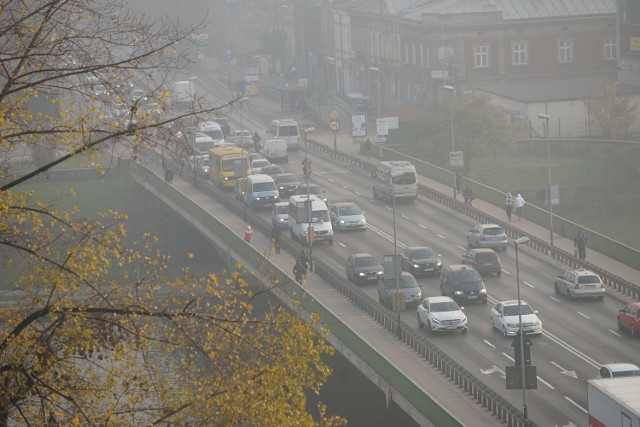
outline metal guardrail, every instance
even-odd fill
[[[511,239],[526,236],[530,239],[529,246],[541,253],[549,256],[555,260],[564,264],[571,268],[585,268],[593,271],[600,276],[604,284],[634,299],[640,299],[640,287],[593,264],[581,259],[566,251],[550,244],[537,237],[522,231],[512,225],[472,207],[424,185],[418,184],[419,195],[431,200],[467,216],[480,223],[496,223],[503,227]],[[335,158],[349,165],[354,166],[369,172],[375,170],[375,164],[361,158],[340,151],[336,152],[329,145],[310,140],[308,140],[309,147],[328,156]]]
[[[455,384],[509,427],[525,427],[525,422],[522,412],[463,367],[448,356],[421,334],[399,318],[397,313],[388,309],[337,273],[329,265],[314,257],[313,261],[314,273],[345,296],[354,304],[414,350]],[[229,196],[229,191],[224,191],[205,181],[191,177],[192,183],[235,214],[241,217],[245,213],[242,203]],[[247,219],[255,229],[269,236],[272,225],[250,209],[246,210]],[[297,254],[305,248],[284,233],[281,237],[281,248],[291,254]],[[339,152],[333,154],[343,160],[366,169],[372,164]],[[403,396],[416,407],[422,407],[425,403],[417,396]],[[528,419],[526,426],[537,427],[535,423]],[[318,149],[323,150],[323,144],[318,144]]]

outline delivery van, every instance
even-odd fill
[[[286,141],[279,139],[272,139],[266,141],[263,145],[261,151],[262,156],[274,164],[277,161],[281,161],[288,162],[288,147]]]
[[[300,138],[300,134],[297,122],[291,119],[279,119],[277,120],[272,120],[271,124],[267,132],[269,134],[275,139],[285,140],[288,148],[291,151],[299,149]]]
[[[251,175],[245,178],[242,184],[244,187],[244,201],[249,208],[256,209],[262,207],[269,207],[280,201],[279,193],[276,184],[271,176],[264,174],[257,174],[255,175]]]
[[[304,244],[309,244],[308,230],[312,228],[311,237],[311,244],[318,242],[325,241],[331,244],[333,243],[333,231],[328,209],[326,204],[315,195],[292,195],[289,199],[289,219],[288,217],[291,239],[298,240]],[[309,205],[311,205],[311,212],[309,212]]]

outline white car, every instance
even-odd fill
[[[260,159],[251,160],[251,168],[252,174],[260,174],[263,167],[267,166],[272,164],[266,159],[264,159],[260,158]]]
[[[542,335],[542,324],[537,315],[537,311],[535,311],[523,300],[521,300],[520,309],[518,305],[518,300],[508,300],[499,302],[491,309],[491,319],[492,327],[502,332],[505,337],[510,336],[515,336],[519,330],[519,313],[521,308],[523,328],[526,335]]]
[[[240,147],[244,143],[245,146],[248,147],[253,144],[251,131],[247,130],[235,130],[232,136],[232,140],[236,146]]]
[[[433,296],[424,299],[417,309],[417,320],[419,328],[427,327],[432,334],[441,331],[459,331],[464,335],[468,329],[468,321],[462,310],[454,300],[446,296]]]

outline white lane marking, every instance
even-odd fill
[[[328,181],[334,183],[335,183],[335,180],[334,180],[330,178],[328,178]]]
[[[456,245],[456,247],[460,248],[462,250],[467,250],[467,248],[463,246],[460,245]]]
[[[515,359],[510,356],[509,354],[502,352],[502,356],[503,355],[508,359],[513,362],[515,362]]]
[[[560,373],[576,379],[578,378],[576,372],[574,371],[570,371],[566,369],[557,363],[552,361],[551,364],[555,366],[561,371]]]
[[[583,313],[579,311],[577,311],[578,314],[583,317],[590,320],[590,317],[589,317]]]
[[[496,348],[492,343],[487,340],[483,340],[487,345],[495,349]]]
[[[418,224],[421,228],[426,229],[428,228],[426,226],[422,224]]]
[[[489,375],[496,372],[500,373],[500,377],[502,378],[506,378],[506,375],[504,371],[498,367],[494,365],[493,364],[492,368],[488,369],[485,370],[481,369],[481,372],[486,375]]]
[[[387,206],[385,206],[386,209],[390,211],[392,211],[392,208]]]
[[[348,247],[346,245],[341,242],[338,242],[338,244],[345,248]]]
[[[602,365],[594,359],[582,352],[576,349],[567,343],[563,341],[551,333],[545,330],[544,335],[550,340],[554,342],[563,348],[581,359],[595,368],[598,368]]]
[[[510,271],[503,269],[502,268],[502,272],[508,275],[511,275],[512,273]]]
[[[446,237],[442,235],[438,234],[436,234],[439,238],[444,239],[446,239]]]
[[[558,303],[561,303],[561,301],[556,298],[552,296],[549,297],[549,298]]]
[[[618,332],[611,329],[607,330],[618,337],[622,337],[622,335],[618,333]]]
[[[583,411],[586,414],[589,412],[584,408],[578,404],[570,398],[566,396],[564,396],[564,398],[579,409]]]
[[[409,220],[411,219],[407,216],[403,214],[402,213],[401,217],[407,220]]]
[[[349,188],[345,185],[342,185],[342,188],[347,189]]]
[[[535,286],[530,284],[531,283],[529,283],[525,281],[523,283],[528,286],[534,289],[535,289]]]
[[[362,194],[358,191],[354,191],[355,194],[360,195]]]
[[[555,390],[555,387],[550,384],[542,379],[541,377],[537,376],[537,379],[551,389]]]

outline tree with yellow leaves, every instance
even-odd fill
[[[274,306],[261,315],[254,311],[254,302],[278,283],[273,283],[256,292],[235,271],[200,278],[192,277],[187,269],[179,280],[165,277],[170,258],[156,251],[156,237],[148,232],[132,245],[123,245],[125,213],[108,212],[93,220],[79,219],[77,210],[65,210],[21,190],[18,184],[80,154],[93,158],[98,173],[106,168],[104,152],[132,152],[142,161],[146,153],[160,150],[185,155],[185,142],[179,138],[148,138],[149,134],[178,134],[166,127],[176,119],[210,111],[197,103],[190,112],[170,111],[166,88],[172,72],[188,62],[184,52],[192,29],[182,30],[168,22],[152,22],[130,15],[120,1],[40,0],[29,2],[11,0],[1,5],[0,20],[0,213],[0,263],[5,285],[0,296],[0,426],[102,425],[343,426],[342,418],[328,416],[321,405],[317,419],[307,412],[305,391],[317,391],[330,373],[321,358],[333,351],[324,341],[325,332],[314,315],[306,322],[299,313]],[[146,96],[164,111],[146,110],[131,94],[131,83],[143,81],[149,90]],[[11,167],[12,160],[28,155],[35,161],[29,169]]]

